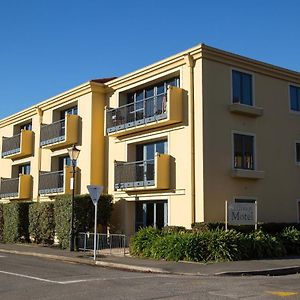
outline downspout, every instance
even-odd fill
[[[41,169],[42,153],[42,149],[41,149],[39,141],[40,141],[41,129],[43,118],[43,112],[41,108],[37,106],[36,108],[36,112],[39,118],[39,132],[38,149],[38,177],[36,181],[38,184],[39,186],[39,176]],[[37,194],[37,199],[38,203],[40,200],[40,196],[38,192]]]
[[[195,223],[195,201],[196,203],[195,196],[195,128],[194,121],[195,123],[194,102],[194,70],[195,62],[192,56],[189,53],[184,56],[185,62],[189,70],[189,89],[188,91],[190,107],[190,112],[189,116],[191,132],[190,131],[191,137],[191,191],[191,219],[192,223]]]

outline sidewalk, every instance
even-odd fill
[[[0,244],[0,253],[5,253],[34,256],[44,258],[77,263],[93,265],[98,265],[103,267],[114,268],[133,271],[159,273],[187,275],[210,276],[224,275],[231,276],[254,275],[283,275],[300,273],[300,257],[279,259],[257,260],[214,263],[210,263],[174,262],[158,260],[134,258],[129,256],[98,256],[96,262],[93,261],[91,253],[77,252],[71,252],[67,250],[63,250],[53,247],[46,247],[28,244]]]

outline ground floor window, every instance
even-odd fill
[[[168,212],[167,201],[165,200],[159,200],[157,201],[137,201],[135,207],[136,207],[135,212],[136,217],[135,220],[135,227],[136,231],[140,228],[151,226],[158,228],[163,228],[161,227],[167,226],[168,220]]]

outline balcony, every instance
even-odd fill
[[[150,160],[131,162],[115,162],[115,190],[125,190],[130,191],[148,189],[152,190],[155,189],[170,189],[170,156],[166,154],[162,154],[156,153],[155,158],[156,159]]]
[[[30,175],[20,174],[19,177],[15,178],[1,178],[0,194],[0,198],[16,200],[22,200],[31,199],[32,193],[32,176]]]
[[[70,146],[78,143],[79,139],[79,115],[66,115],[66,118],[47,125],[42,125],[41,129],[40,146],[46,148],[53,150]]]
[[[183,89],[169,85],[167,93],[152,97],[147,98],[140,101],[121,106],[118,108],[109,108],[106,112],[106,133],[110,136],[114,136],[116,137],[141,131],[150,129],[181,122],[183,121]]]
[[[14,160],[26,157],[33,155],[34,134],[33,131],[29,130],[22,130],[20,134],[15,135],[11,137],[3,137],[2,142],[2,158],[8,158]]]
[[[64,170],[50,172],[46,171],[41,171],[39,177],[39,194],[47,196],[47,195],[60,194],[72,194],[71,185],[72,171],[72,167],[68,166],[65,166]],[[79,191],[78,190],[78,168],[76,168],[76,177],[75,179],[76,183],[75,192]]]

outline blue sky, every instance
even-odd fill
[[[299,21],[300,1],[296,0],[225,0],[212,0],[208,1],[196,0],[138,0],[112,0],[108,1],[94,0],[12,0],[6,1],[2,0],[0,6],[0,119],[14,113],[91,79],[122,75],[172,55],[203,42],[212,46],[284,67],[300,72],[300,56]]]

